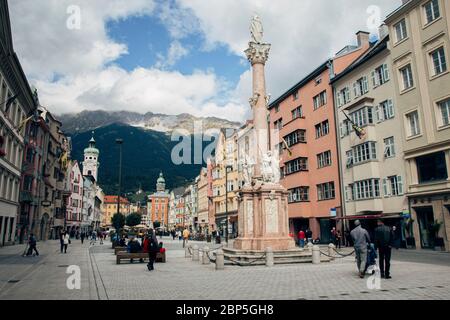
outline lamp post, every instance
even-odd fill
[[[231,165],[226,165],[225,168],[225,178],[226,186],[225,184],[226,189],[225,196],[225,207],[226,225],[226,230],[225,235],[226,239],[225,239],[228,246],[229,231],[229,227],[228,208],[228,174],[232,167]]]
[[[123,139],[119,139],[121,138],[117,139],[116,140],[116,144],[120,145],[119,146],[119,172],[118,187],[117,206],[117,213],[119,216],[120,212],[120,199],[121,189],[122,169],[122,151]],[[117,234],[119,237],[120,230],[117,230]]]

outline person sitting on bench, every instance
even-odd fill
[[[132,237],[129,242],[127,247],[127,251],[130,253],[138,253],[142,251],[142,249],[140,243],[133,237]],[[130,263],[133,263],[133,258],[131,258],[130,261]],[[143,262],[143,259],[141,259],[141,262]]]

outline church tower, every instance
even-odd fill
[[[157,192],[165,192],[165,180],[163,176],[163,174],[161,171],[158,180],[157,178],[157,182],[156,186]]]
[[[94,132],[93,130],[91,139],[89,142],[89,147],[85,149],[84,150],[84,160],[82,164],[83,166],[83,175],[86,176],[91,176],[97,181],[98,170],[99,164],[98,160],[99,154],[99,150],[97,149],[95,145],[96,143],[94,137]]]

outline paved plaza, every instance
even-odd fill
[[[0,248],[0,299],[70,299],[111,300],[146,299],[185,300],[286,299],[290,300],[361,299],[450,299],[450,254],[441,252],[400,250],[393,252],[392,272],[393,280],[381,280],[381,288],[372,290],[367,287],[367,276],[365,280],[358,279],[353,256],[318,265],[307,264],[287,265],[277,265],[271,268],[263,266],[245,267],[227,266],[221,271],[216,271],[213,264],[203,265],[185,258],[181,242],[165,238],[164,242],[167,249],[167,264],[157,263],[155,272],[148,272],[145,264],[138,263],[117,265],[109,240],[102,246],[98,242],[92,247],[86,240],[83,246],[79,240],[73,240],[67,254],[60,254],[58,240],[37,244],[41,254],[37,257],[21,257],[25,245]],[[79,265],[81,273],[81,289],[68,289],[66,282],[70,274],[66,273],[68,266]]]

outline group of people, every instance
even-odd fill
[[[377,227],[375,230],[373,242],[372,242],[368,231],[362,227],[359,220],[355,220],[355,228],[350,233],[354,245],[356,260],[360,278],[364,278],[368,267],[375,264],[376,250],[378,250],[379,258],[379,264],[381,277],[387,279],[391,279],[390,270],[390,264],[392,249],[393,247],[398,248],[395,243],[395,237],[394,230],[384,224],[383,220],[377,220]]]
[[[190,235],[190,231],[186,228],[182,231],[173,229],[171,232],[171,235],[174,241],[177,237],[179,240],[179,241],[183,240],[183,249],[187,243],[188,243]]]
[[[162,241],[159,244],[155,233],[151,228],[147,234],[143,236],[142,245],[135,237],[131,237],[127,244],[126,239],[124,235],[119,241],[119,245],[127,248],[127,252],[132,253],[138,253],[142,252],[144,253],[148,253],[149,259],[149,263],[148,261],[147,267],[149,271],[154,271],[154,264],[156,260],[158,252],[162,252],[164,250]],[[133,263],[133,259],[131,257],[130,262]],[[143,263],[143,258],[139,260]]]
[[[310,229],[306,229],[306,231],[305,232],[302,228],[298,233],[298,244],[300,248],[304,248],[305,244],[306,243],[313,242],[312,236],[312,232]]]

